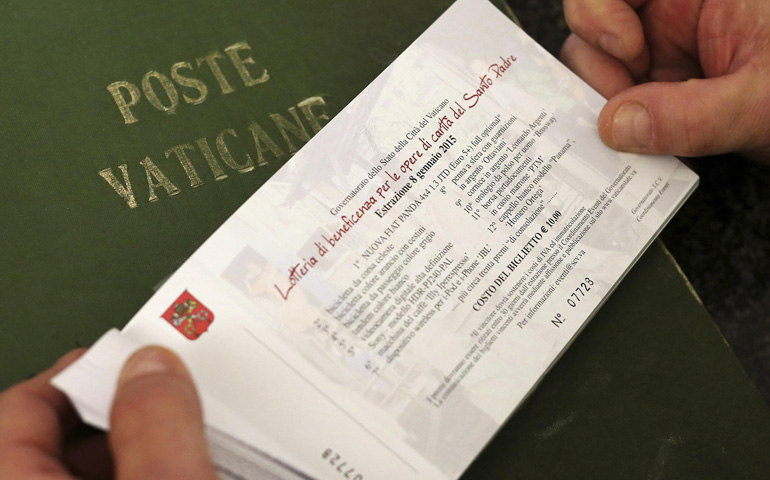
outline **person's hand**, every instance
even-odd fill
[[[194,385],[186,369],[179,359],[169,351],[156,347],[149,347],[138,352],[129,359],[122,371],[111,415],[111,430],[107,437],[76,435],[80,422],[66,397],[49,384],[51,378],[82,355],[83,351],[70,352],[47,371],[0,394],[0,479],[43,479],[50,480],[84,478],[117,478],[123,480],[173,479],[214,480],[218,478],[211,463],[204,435],[200,404]]]
[[[599,134],[609,146],[622,151],[697,156],[736,152],[758,159],[770,160],[770,0],[564,0],[564,8],[567,22],[573,33],[563,45],[562,61],[609,100],[599,118]]]

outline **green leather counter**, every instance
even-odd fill
[[[467,479],[602,479],[645,480],[678,479],[750,480],[768,478],[770,461],[770,411],[707,314],[662,243],[658,241],[652,246],[527,401],[518,410],[462,478]]]

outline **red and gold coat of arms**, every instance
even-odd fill
[[[188,339],[194,340],[200,337],[209,327],[214,319],[214,314],[186,290],[162,316],[166,320]]]

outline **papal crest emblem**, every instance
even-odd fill
[[[161,316],[166,320],[188,339],[193,340],[198,339],[209,327],[214,319],[214,314],[187,291],[186,289],[167,311]]]

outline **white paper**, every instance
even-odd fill
[[[162,344],[180,353],[203,393],[208,424],[252,444],[318,478],[385,479],[456,479],[553,364],[692,190],[698,178],[674,158],[620,154],[605,147],[595,130],[598,114],[605,101],[484,0],[459,0],[384,72],[235,213],[160,289],[121,332],[133,345]],[[93,423],[106,426],[113,383],[122,359],[86,358],[64,373],[76,380],[56,383],[85,406]],[[178,329],[161,316],[187,291],[196,301],[177,317]],[[238,424],[211,410],[215,401],[259,435],[237,430]],[[193,341],[179,331],[202,325],[209,328]],[[103,381],[97,388],[89,382],[96,363]]]

